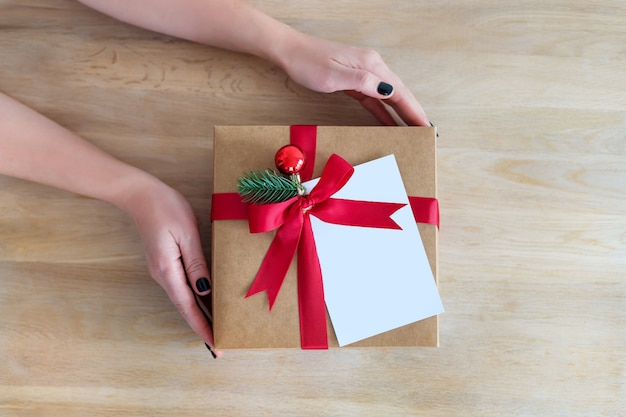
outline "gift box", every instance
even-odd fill
[[[251,233],[240,207],[236,209],[221,207],[222,217],[212,218],[212,314],[215,345],[219,349],[301,348],[301,313],[299,305],[298,280],[296,262],[292,262],[271,310],[268,298],[262,294],[246,297],[276,233]],[[318,178],[332,155],[336,154],[358,169],[360,165],[390,155],[394,157],[407,194],[433,202],[436,197],[436,163],[435,128],[427,127],[314,127],[306,130],[305,135],[314,136],[306,146],[307,160],[308,177]],[[214,142],[214,190],[213,213],[219,196],[233,195],[237,190],[237,181],[243,173],[272,168],[276,151],[290,142],[294,130],[288,126],[247,126],[243,127],[215,127]],[[438,319],[436,315],[348,344],[356,347],[377,346],[438,346]],[[433,281],[437,281],[437,249],[438,227],[432,219],[417,225]],[[328,346],[335,347],[339,345],[330,317],[325,318]],[[381,307],[373,302],[368,308],[376,315]],[[230,216],[231,211],[241,211]]]

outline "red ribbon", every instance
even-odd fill
[[[313,125],[292,125],[290,128],[290,144],[299,146],[303,150],[304,154],[307,158],[307,160],[301,172],[299,173],[302,181],[309,181],[312,177],[315,164],[317,130],[317,126]]]
[[[246,296],[247,297],[266,290],[271,310],[294,256],[298,251],[298,291],[301,343],[303,349],[328,349],[325,305],[321,270],[310,220],[310,214],[325,222],[344,225],[393,229],[401,228],[389,217],[406,204],[336,199],[330,197],[344,186],[354,172],[354,168],[339,156],[331,155],[318,182],[308,196],[299,196],[281,203],[262,205],[244,205],[237,193],[218,193],[213,195],[211,220],[248,219],[251,233],[260,233],[278,229],[254,281]],[[314,164],[316,141],[316,126],[291,126],[291,143],[301,147],[308,159],[304,171],[299,173],[304,181],[311,178]],[[409,197],[412,210],[417,222],[439,225],[439,213],[437,200],[433,198]]]

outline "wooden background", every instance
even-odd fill
[[[282,351],[228,352],[223,360],[214,361],[147,273],[141,245],[130,218],[111,205],[2,176],[0,185],[0,416],[415,416],[619,416],[626,412],[626,4],[622,1],[518,1],[253,0],[260,9],[310,34],[377,49],[416,95],[439,128],[439,192],[443,221],[440,236],[440,288],[447,312],[440,317],[441,345],[439,349],[346,349],[323,352]],[[122,159],[154,174],[186,194],[200,217],[204,244],[210,248],[211,141],[213,125],[317,123],[323,125],[371,125],[377,122],[343,94],[320,95],[298,87],[274,66],[255,58],[193,44],[124,25],[70,0],[0,0],[0,88]]]

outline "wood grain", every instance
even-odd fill
[[[349,349],[326,352],[276,351],[228,352],[224,360],[214,361],[147,273],[142,248],[130,219],[108,204],[0,176],[0,416],[188,416],[195,415],[410,416],[618,416],[626,409],[626,118],[626,5],[619,1],[479,1],[418,2],[395,0],[290,1],[254,0],[257,7],[307,33],[377,49],[419,99],[440,129],[438,171],[442,224],[440,235],[440,285],[446,311],[440,318],[440,349]],[[268,124],[373,125],[377,122],[343,94],[322,95],[305,90],[272,65],[255,58],[186,42],[124,25],[70,0],[0,0],[0,88],[122,159],[156,175],[188,196],[201,221],[202,236],[208,252],[213,126]]]

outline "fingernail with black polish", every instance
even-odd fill
[[[213,358],[216,359],[217,357],[217,355],[215,353],[207,343],[205,343],[206,348],[209,350]]]
[[[393,91],[393,87],[389,84],[384,82],[380,82],[377,88],[378,93],[384,96],[386,96],[390,95]]]
[[[433,123],[429,121],[431,127],[436,127]],[[437,139],[439,137],[439,133],[437,132],[436,131],[436,135]]]
[[[210,283],[208,279],[203,277],[203,278],[198,279],[196,282],[196,288],[197,288],[199,292],[203,292],[207,291],[211,288]]]

